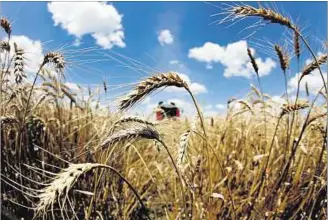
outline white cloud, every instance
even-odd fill
[[[207,87],[206,89],[205,85],[193,82],[193,83],[190,84],[190,88],[191,90],[194,94],[207,93]]]
[[[158,34],[158,39],[159,43],[163,46],[165,44],[172,44],[174,40],[173,36],[170,31],[171,30],[166,29],[165,30],[161,30]]]
[[[310,93],[315,95],[320,90],[323,85],[323,83],[322,79],[318,70],[315,70],[310,74],[304,77],[301,82],[300,85],[300,91],[305,91],[306,89],[305,85],[307,82],[308,88]],[[289,92],[290,90],[292,92],[297,90],[297,86],[299,77],[300,77],[300,73],[297,74],[289,80],[288,85]],[[325,72],[323,72],[324,78],[327,83],[327,73]]]
[[[175,65],[173,64],[179,64],[179,61],[177,60],[172,60],[168,62],[170,63],[169,64]]]
[[[226,105],[222,104],[217,104],[215,107],[220,110],[224,110],[226,107]]]
[[[247,53],[247,42],[242,40],[237,42],[231,43],[226,46],[221,46],[217,44],[210,42],[206,42],[203,46],[199,47],[194,47],[189,50],[188,57],[197,60],[197,61],[206,63],[206,68],[209,69],[213,68],[213,63],[221,63],[225,68],[223,75],[227,78],[234,76],[239,76],[249,78],[252,76],[254,71],[249,60]],[[264,61],[262,58],[256,58],[257,63],[259,67],[259,75],[262,76],[268,75],[272,69],[276,67],[276,63],[270,58],[266,58]],[[256,52],[252,48],[253,54]]]
[[[195,59],[201,62],[211,63],[212,62],[219,62],[221,59],[224,52],[224,48],[217,44],[209,42],[207,42],[201,47],[196,47],[189,50],[188,57],[191,58]]]
[[[225,111],[226,106],[222,104],[218,104],[214,106],[216,108],[214,109],[213,110],[213,105],[208,105],[204,107],[204,114],[207,118],[208,117],[218,116],[221,112],[222,114],[224,109]]]
[[[214,110],[212,105],[206,106],[205,106],[204,110],[204,115],[208,117],[216,116],[220,114],[223,114],[225,112],[226,106],[222,104],[218,104],[213,107],[215,107]],[[211,108],[206,108],[209,107]]]
[[[52,2],[48,4],[48,9],[51,14],[52,12],[52,18],[55,26],[60,25],[63,29],[67,30],[69,34],[74,35],[79,40],[85,35],[90,34],[95,39],[97,44],[105,49],[110,49],[114,46],[125,47],[122,20],[123,15],[121,15],[113,5],[102,2]]]

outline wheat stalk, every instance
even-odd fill
[[[54,63],[57,70],[61,72],[63,71],[65,66],[65,62],[63,56],[59,53],[54,52],[50,52],[45,55],[42,63],[34,78],[30,92],[28,96],[27,103],[25,110],[24,117],[25,118],[27,114],[29,106],[29,104],[34,87],[36,83],[36,81],[41,71],[46,64],[50,63]]]

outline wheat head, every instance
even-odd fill
[[[291,112],[297,111],[309,107],[309,104],[306,102],[300,102],[302,101],[299,102],[295,104],[284,104],[282,108],[281,116],[282,116]]]
[[[168,72],[170,73],[161,73],[157,75],[148,78],[144,80],[137,84],[137,85],[131,93],[126,96],[120,101],[119,105],[118,107],[120,111],[125,110],[131,107],[135,104],[140,101],[148,95],[155,91],[155,90],[160,88],[172,86],[181,88],[183,87],[187,89],[188,89],[188,85],[187,84],[178,74],[173,72]]]
[[[281,47],[280,46],[276,44],[274,47],[276,52],[279,59],[280,64],[281,68],[285,73],[287,71],[285,70],[289,68],[290,60],[287,52],[283,51]]]
[[[315,60],[313,61],[304,67],[301,73],[300,81],[304,76],[311,74],[310,73],[313,71],[319,68],[319,66],[318,66],[316,61]],[[327,54],[324,54],[322,55],[317,58],[317,62],[318,60],[319,65],[325,64],[327,61]]]
[[[112,134],[104,141],[99,145],[101,146],[95,149],[102,149],[118,143],[122,141],[122,142],[127,141],[134,139],[151,139],[160,140],[160,136],[157,130],[152,126],[151,126],[144,124],[137,124],[139,125],[128,126],[117,131]]]
[[[11,24],[7,18],[2,17],[0,20],[0,24],[1,26],[8,35],[9,37],[12,31]]]
[[[247,5],[243,6],[235,6],[228,8],[228,12],[235,16],[240,17],[259,17],[263,19],[272,23],[277,23],[287,27],[294,30],[296,29],[296,27],[290,20],[290,19],[270,9],[262,8],[263,7],[257,8]]]
[[[17,84],[20,84],[23,78],[26,78],[26,76],[24,72],[24,50],[20,48],[19,49],[15,42],[14,45],[15,50],[14,61],[14,70],[15,80]]]

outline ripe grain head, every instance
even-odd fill
[[[167,72],[169,73],[161,73],[157,75],[148,78],[144,80],[137,84],[135,88],[126,96],[120,100],[120,102],[118,108],[122,111],[132,107],[135,104],[139,102],[147,96],[156,90],[160,88],[170,87],[171,86],[188,89],[188,86],[186,82],[176,73],[172,72]]]

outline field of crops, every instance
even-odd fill
[[[262,89],[256,57],[249,48],[248,52],[249,60],[258,81],[242,99],[227,100],[226,116],[204,117],[202,107],[186,82],[176,72],[155,73],[137,83],[118,100],[116,110],[102,109],[88,101],[81,102],[81,94],[77,94],[65,85],[66,57],[59,51],[46,52],[38,72],[28,77],[24,69],[28,61],[24,58],[25,52],[9,38],[16,27],[4,16],[1,20],[1,29],[8,37],[0,42],[1,94],[1,202],[2,216],[11,219],[42,219],[236,219],[327,219],[326,136],[327,87],[324,83],[316,96],[301,96],[298,89],[295,96],[284,95],[284,103],[276,102]],[[294,58],[301,68],[298,84],[308,75],[325,67],[327,60],[327,53],[315,55],[299,28],[287,17],[267,8],[255,8],[245,5],[237,5],[225,9],[226,21],[252,18],[267,23],[266,29],[273,25],[279,25],[291,32],[294,51],[289,55],[283,46],[277,44],[273,46],[282,72],[281,77],[286,77],[286,72],[290,67],[290,60]],[[166,87],[176,87],[184,89],[192,101],[197,114],[193,117],[157,122],[125,114],[154,92]],[[313,53],[312,62],[305,64],[298,61],[303,51]],[[101,89],[104,93],[108,92],[106,82]]]

